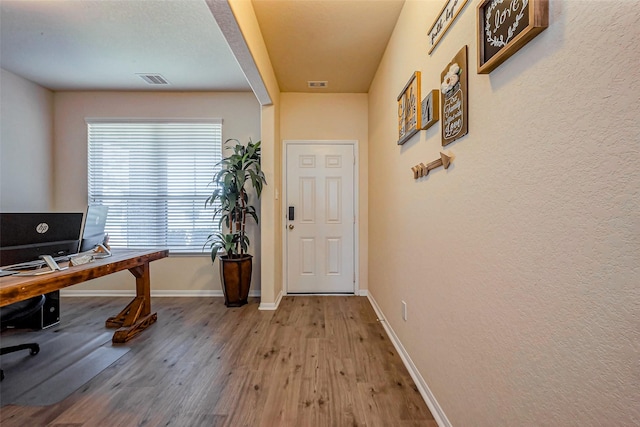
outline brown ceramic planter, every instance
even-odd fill
[[[225,305],[228,307],[238,307],[247,304],[248,295],[250,286],[252,270],[252,255],[247,254],[237,258],[230,258],[227,256],[220,256],[220,267],[222,286],[225,299]]]

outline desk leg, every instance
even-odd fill
[[[134,337],[149,326],[157,321],[157,313],[151,313],[150,281],[149,262],[142,265],[128,270],[136,277],[136,296],[118,315],[108,318],[106,322],[106,327],[111,328],[120,328],[113,334],[112,343],[122,343],[126,342]]]

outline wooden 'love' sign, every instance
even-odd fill
[[[547,27],[549,22],[548,0],[484,0],[478,6],[477,13],[478,41],[478,74],[488,74],[501,64]]]

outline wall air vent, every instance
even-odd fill
[[[311,88],[324,88],[328,87],[328,81],[308,81],[308,87]]]
[[[158,74],[154,74],[140,73],[141,74],[136,74],[141,78],[147,83],[151,85],[168,85],[169,83],[162,75]]]

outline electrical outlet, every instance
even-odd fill
[[[402,317],[404,321],[407,321],[407,303],[404,301],[402,301]]]

